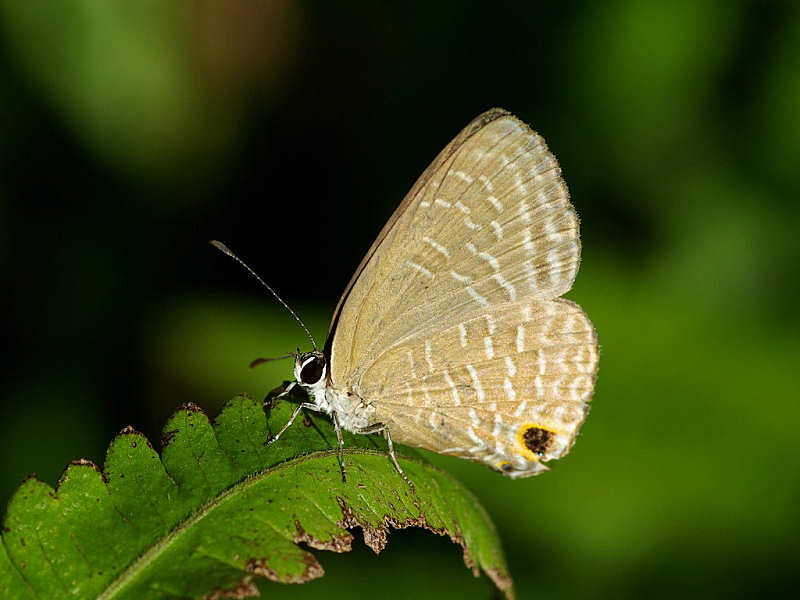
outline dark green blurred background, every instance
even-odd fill
[[[800,483],[798,285],[800,273],[800,4],[795,2],[659,1],[488,4],[457,1],[388,6],[367,2],[49,2],[0,3],[0,311],[6,356],[0,367],[0,496],[4,502],[30,471],[53,484],[68,460],[84,456],[101,464],[108,440],[130,423],[157,441],[163,421],[181,402],[194,401],[213,414],[228,397],[243,390],[258,396],[290,375],[287,361],[248,371],[251,358],[281,354],[305,343],[302,331],[206,240],[222,238],[276,287],[323,339],[330,314],[353,269],[405,192],[439,150],[476,114],[496,104],[511,110],[543,134],[559,159],[582,221],[583,265],[570,298],[582,303],[598,328],[602,352],[595,406],[572,453],[542,477],[516,482],[464,461],[437,459],[476,492],[498,525],[521,598],[573,597],[612,598],[781,595],[798,580]],[[372,590],[387,598],[490,597],[490,586],[462,569],[456,547],[429,534],[397,532],[384,555],[320,556],[329,575],[301,588],[272,586],[272,595],[350,597]]]

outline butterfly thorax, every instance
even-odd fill
[[[296,356],[294,374],[297,382],[307,393],[313,403],[323,412],[329,414],[335,413],[342,428],[349,431],[354,432],[373,424],[371,417],[374,412],[374,408],[363,401],[355,392],[339,390],[333,386],[327,366],[327,359],[323,353],[316,351]]]

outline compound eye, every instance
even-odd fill
[[[309,385],[316,384],[322,378],[325,367],[325,363],[324,359],[314,357],[307,362],[301,369],[300,376],[301,383]]]

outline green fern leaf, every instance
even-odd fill
[[[499,542],[490,520],[473,496],[452,477],[422,460],[413,450],[399,447],[402,462],[417,491],[412,491],[397,474],[379,438],[346,435],[347,483],[342,480],[335,450],[335,435],[328,420],[311,414],[289,428],[279,442],[265,448],[263,440],[288,419],[292,407],[284,402],[273,408],[268,420],[259,401],[240,395],[226,405],[213,424],[195,404],[183,405],[167,423],[160,457],[145,437],[129,427],[111,441],[102,473],[90,460],[75,461],[66,468],[55,489],[31,476],[12,497],[7,510],[0,548],[0,591],[5,599],[93,598],[112,599],[251,597],[270,582],[301,583],[324,575],[316,555],[305,548],[343,552],[350,550],[353,535],[348,529],[361,528],[366,544],[377,553],[385,547],[390,528],[422,527],[448,537],[463,548],[465,562],[477,575],[483,570],[510,599],[513,590]]]

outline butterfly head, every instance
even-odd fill
[[[324,354],[318,351],[304,353],[297,353],[295,357],[294,375],[296,380],[299,385],[309,390],[323,389],[326,385],[327,381],[327,360]]]

